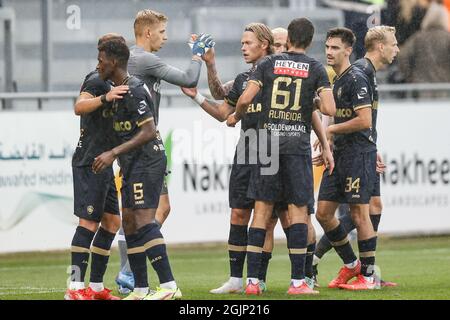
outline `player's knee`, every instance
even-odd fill
[[[316,217],[318,221],[321,225],[325,224],[330,220],[328,215],[326,214],[322,211],[317,211],[316,216]]]
[[[370,213],[374,213],[379,214],[382,212],[383,208],[382,202],[380,197],[372,197],[370,201]]]
[[[93,232],[95,232],[98,230],[99,224],[98,222],[93,221],[84,219],[80,219],[79,222],[79,226],[80,226],[89,230]]]
[[[369,217],[359,212],[355,212],[357,213],[352,213],[351,217],[355,225],[359,227],[360,226],[362,226],[367,223],[370,223],[370,221]]]
[[[271,217],[267,223],[266,234],[270,233],[271,235],[272,233],[272,239],[273,237],[273,233],[278,220],[279,219],[272,219]]]
[[[231,216],[231,224],[242,225],[248,225],[250,218],[249,210],[243,209],[232,209]]]
[[[120,216],[116,215],[109,214],[105,214],[101,222],[102,228],[109,232],[114,234],[117,233],[120,228],[121,224]]]
[[[126,236],[127,235],[133,234],[137,231],[135,218],[133,216],[129,215],[123,215],[122,220],[122,224],[123,230]]]

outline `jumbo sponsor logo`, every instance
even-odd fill
[[[450,159],[446,158],[430,158],[426,159],[415,153],[410,155],[403,153],[396,157],[390,157],[386,154],[383,155],[383,159],[387,166],[387,169],[382,178],[383,183],[391,185],[415,185],[422,186],[426,185],[431,186],[436,186],[449,185],[450,181]]]
[[[276,60],[274,66],[274,74],[281,75],[296,76],[294,77],[308,78],[309,76],[309,64],[307,63],[301,63],[289,60]]]

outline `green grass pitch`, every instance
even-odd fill
[[[323,258],[319,270],[320,296],[311,296],[291,297],[286,294],[290,276],[290,264],[285,243],[281,241],[276,244],[269,267],[267,284],[269,289],[263,296],[248,298],[244,295],[214,295],[207,292],[220,285],[228,278],[228,262],[226,244],[218,244],[167,246],[174,274],[186,300],[193,299],[205,300],[222,299],[339,299],[347,300],[370,299],[450,299],[450,236],[439,237],[409,238],[381,238],[378,244],[377,263],[381,269],[383,279],[398,282],[399,286],[395,288],[385,288],[368,292],[348,292],[326,288],[326,284],[333,278],[340,266],[340,262],[333,250]],[[66,271],[70,261],[70,254],[67,250],[58,252],[41,252],[6,254],[0,255],[0,300],[62,300],[68,275]],[[104,283],[117,294],[117,288],[114,282],[114,278],[119,268],[119,259],[117,250],[113,250]],[[151,287],[156,287],[157,277],[148,263]]]

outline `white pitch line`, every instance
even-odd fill
[[[65,292],[65,290],[40,290],[42,291],[24,292],[16,292],[0,293],[0,296],[20,295],[25,295],[38,294],[55,293]]]
[[[0,287],[0,290],[64,290],[64,288],[55,288],[37,287]]]
[[[66,268],[70,265],[63,264],[65,265],[60,264],[59,265],[55,265],[37,266],[32,266],[12,267],[0,267],[0,271],[10,271],[19,270],[42,269],[53,269]],[[121,264],[119,263],[113,263],[109,264],[108,262],[108,266],[118,266]]]

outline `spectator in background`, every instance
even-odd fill
[[[450,32],[450,0],[444,0],[444,4],[447,10],[449,17],[449,29],[448,29]]]
[[[401,49],[398,59],[400,70],[403,74],[407,82],[419,83],[434,82],[450,82],[450,39],[448,13],[445,7],[437,1],[433,1],[428,9],[427,13],[422,22],[420,31],[410,37]]]
[[[421,23],[426,13],[428,2],[427,0],[387,0],[387,9],[383,12],[382,23],[386,25],[394,26],[397,30],[396,34],[399,46],[406,42],[407,39],[415,33],[420,30]]]

